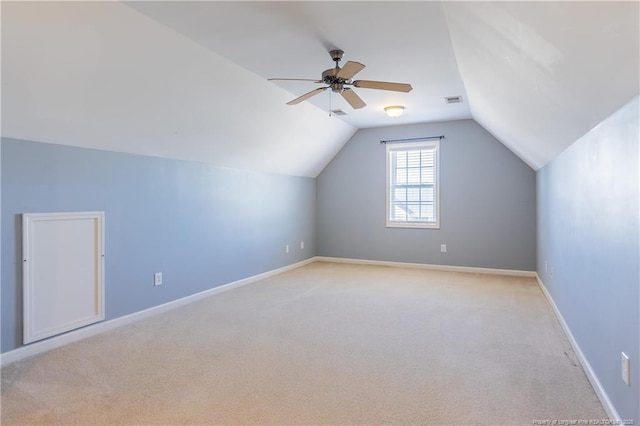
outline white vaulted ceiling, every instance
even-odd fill
[[[156,2],[46,2],[2,3],[2,136],[209,162],[218,165],[297,175],[316,176],[357,128],[473,118],[536,170],[639,92],[639,2],[321,2],[299,1],[278,2],[160,1]],[[351,59],[367,65],[356,78],[412,83],[414,89],[409,94],[355,88],[368,107],[354,112],[340,96],[325,92],[300,105],[286,106],[286,102],[318,86],[310,82],[268,82],[269,77],[319,78],[322,71],[334,65],[327,52],[337,47],[345,51],[344,62]],[[395,120],[383,115],[384,105],[404,104],[407,113]],[[445,96],[463,96],[462,104],[445,104]],[[328,117],[328,109],[343,109],[348,115]]]
[[[323,71],[334,66],[328,51],[341,48],[345,53],[341,65],[350,59],[367,65],[354,79],[380,80],[411,83],[414,89],[409,94],[367,89],[354,89],[367,104],[366,109],[354,110],[339,96],[326,91],[309,101],[324,111],[338,108],[348,113],[340,119],[358,128],[395,124],[471,118],[468,103],[446,105],[444,97],[458,95],[467,96],[459,73],[444,14],[439,2],[210,2],[127,2],[131,7],[176,30],[213,51],[266,79],[274,77],[320,79]],[[320,86],[311,82],[278,82],[273,83],[291,93],[289,100]],[[404,105],[406,109],[402,118],[391,120],[385,116],[383,107],[396,104]]]
[[[2,135],[22,139],[205,162],[220,166],[302,176],[316,176],[339,150],[356,129],[343,121],[334,119],[308,103],[293,109],[286,106],[289,94],[249,71],[120,3],[112,2],[34,2],[12,3],[2,2]]]
[[[451,2],[444,7],[459,67],[469,98],[473,118],[535,169],[544,165],[564,149],[637,94],[639,90],[640,19],[638,2],[537,2],[458,3]]]

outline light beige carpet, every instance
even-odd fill
[[[601,419],[606,417],[569,344],[534,279],[317,262],[257,283],[219,294],[171,312],[99,335],[5,367],[2,371],[2,424],[385,424],[532,424],[535,419]]]

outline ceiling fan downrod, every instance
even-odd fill
[[[337,76],[340,70],[339,63],[343,57],[344,51],[337,49],[329,51],[329,53],[333,61],[335,61],[335,68],[325,70],[322,75],[322,79],[325,84],[329,85],[332,91],[336,93],[340,93],[344,90],[344,85],[347,81],[338,77]]]

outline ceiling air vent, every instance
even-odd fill
[[[347,113],[340,109],[335,109],[337,110],[330,110],[331,114],[339,116],[346,115],[346,114]]]
[[[446,103],[448,104],[461,103],[462,101],[462,97],[460,96],[454,96],[450,97],[445,97]]]

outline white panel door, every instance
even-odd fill
[[[23,213],[23,292],[24,314],[24,344],[29,343],[100,321],[104,319],[104,212],[74,212],[70,213]]]

